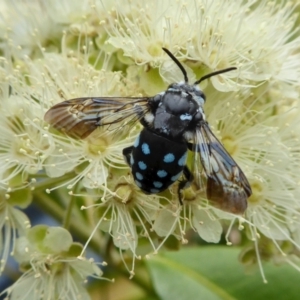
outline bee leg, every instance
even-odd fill
[[[178,186],[178,195],[180,204],[183,205],[182,196],[182,195],[181,191],[189,187],[193,181],[194,177],[192,173],[188,168],[187,166],[184,166],[183,170],[183,174],[185,178],[184,180],[180,181],[179,185]]]
[[[217,144],[215,143],[210,143],[212,142],[208,143],[204,144],[204,143],[199,144],[195,144],[193,143],[187,142],[187,146],[190,151],[195,152],[208,151],[210,152],[211,145],[216,145],[217,147]]]
[[[133,146],[129,146],[131,147],[124,148],[122,152],[123,152],[124,159],[127,164],[131,167],[132,165],[132,154]]]
[[[196,146],[198,145],[188,142],[187,141],[187,146],[189,150],[193,152],[197,152]]]

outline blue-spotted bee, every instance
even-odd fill
[[[207,198],[223,210],[238,214],[243,214],[247,207],[247,199],[252,193],[250,185],[246,177],[238,165],[228,153],[213,133],[205,117],[203,108],[205,101],[205,96],[198,86],[200,82],[213,76],[237,69],[232,67],[207,74],[192,84],[188,83],[187,72],[174,55],[168,49],[162,48],[177,65],[183,73],[184,82],[170,84],[167,90],[152,97],[85,97],[68,100],[57,104],[49,109],[45,115],[45,122],[73,137],[83,139],[90,135],[99,126],[110,125],[122,122],[138,120],[142,124],[143,128],[133,145],[122,150],[125,160],[130,167],[136,185],[143,191],[150,194],[162,192],[175,182],[181,178],[178,185],[178,195],[180,203],[183,205],[182,190],[188,187],[195,179],[200,177],[199,172],[203,173],[206,180],[206,188]],[[190,169],[186,165],[188,149],[192,151],[193,157],[193,163]],[[198,165],[202,165],[201,170]]]

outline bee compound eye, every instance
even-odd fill
[[[194,121],[198,122],[203,120],[203,113],[198,110],[194,117]]]
[[[153,100],[149,101],[151,103],[156,105],[157,107],[159,104],[160,102],[161,104],[162,98],[163,97],[165,93],[160,93],[156,95],[151,99]]]

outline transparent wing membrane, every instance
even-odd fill
[[[139,119],[140,116],[137,116],[135,106],[139,106],[139,111],[146,113],[148,110],[148,98],[131,98],[117,97],[109,98],[102,97],[96,98],[88,97],[86,98],[78,98],[62,102],[57,104],[48,110],[44,117],[45,121],[52,125],[55,128],[65,133],[70,136],[83,139],[92,133],[97,127],[101,126],[114,124],[123,121],[127,119],[133,122]]]
[[[208,123],[203,122],[196,131],[194,142],[195,151],[200,157],[195,156],[195,165],[199,164],[199,159],[206,175],[207,187],[207,198],[213,202],[222,209],[234,213],[243,213],[247,207],[247,199],[252,193],[250,185],[244,173],[215,136],[209,127]],[[199,173],[199,167],[196,167],[196,172]]]

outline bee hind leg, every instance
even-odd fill
[[[180,181],[178,187],[178,196],[180,204],[183,205],[182,196],[182,190],[188,188],[190,186],[194,179],[194,177],[192,173],[188,168],[187,166],[184,166],[183,170],[183,174],[185,178],[185,179]]]
[[[123,152],[124,159],[127,164],[131,167],[133,163],[132,158],[132,154],[133,146],[129,146],[131,147],[124,148],[122,152]]]

